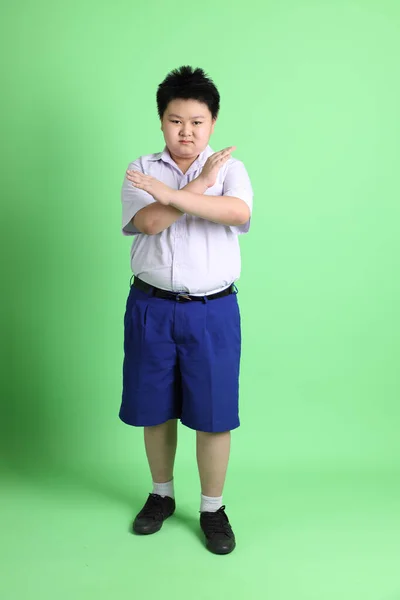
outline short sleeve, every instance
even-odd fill
[[[245,167],[242,161],[235,159],[231,163],[229,160],[223,184],[223,195],[236,197],[242,199],[248,206],[250,210],[250,218],[245,224],[237,226],[230,226],[230,229],[235,233],[240,234],[244,234],[249,231],[252,211],[253,207],[253,191],[249,176]]]
[[[142,233],[135,228],[131,220],[139,210],[155,202],[154,198],[147,192],[133,186],[131,180],[130,182],[125,175],[121,191],[122,213],[122,234],[126,236],[138,235]],[[129,164],[127,170],[136,170],[142,172],[144,172],[140,158]]]

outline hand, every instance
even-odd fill
[[[224,163],[231,157],[231,152],[236,149],[236,146],[231,146],[213,154],[209,157],[205,163],[201,173],[198,178],[204,181],[208,188],[213,186],[215,184],[219,170]]]
[[[131,170],[126,170],[126,178],[131,181],[132,185],[149,193],[155,200],[164,205],[169,205],[172,200],[172,194],[173,190],[167,185],[153,177],[144,174],[139,171]]]

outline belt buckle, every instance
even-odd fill
[[[181,298],[185,300],[182,301],[193,301],[192,300],[189,295],[188,295],[184,293],[178,293],[176,297],[177,301],[180,302],[181,300],[180,301]]]

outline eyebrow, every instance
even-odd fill
[[[180,119],[184,118],[176,114],[172,113],[167,116],[172,117],[176,117]],[[206,117],[202,115],[197,115],[199,116],[195,116],[191,117],[191,119],[195,119],[200,118],[204,119]]]

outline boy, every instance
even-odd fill
[[[222,495],[229,458],[231,431],[239,426],[238,404],[241,343],[240,314],[234,282],[239,278],[241,265],[238,235],[249,231],[253,194],[251,184],[243,163],[231,157],[234,146],[215,153],[208,144],[218,116],[220,96],[213,82],[202,70],[184,66],[171,72],[158,87],[157,96],[158,113],[166,145],[162,152],[143,156],[130,163],[122,187],[122,234],[135,236],[131,251],[131,267],[134,274],[127,300],[124,321],[124,351],[122,400],[119,416],[128,425],[144,427],[145,448],[153,482],[153,491],[134,521],[133,530],[139,534],[151,534],[161,529],[164,520],[175,512],[173,469],[177,443],[177,419],[197,433],[197,461],[201,484],[200,525],[205,535],[207,548],[217,554],[229,554],[235,547],[235,537],[222,504]]]

